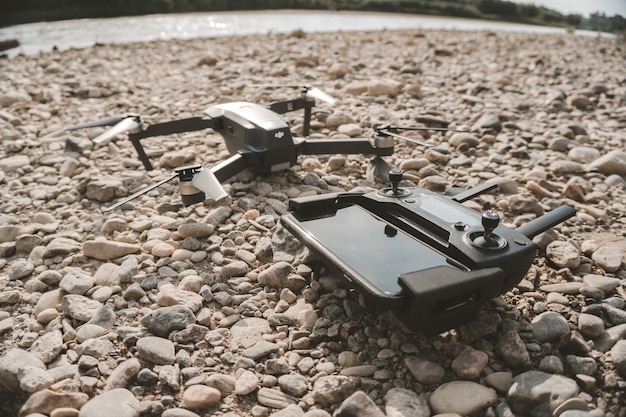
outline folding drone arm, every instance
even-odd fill
[[[313,99],[305,97],[300,97],[295,99],[284,101],[271,103],[266,106],[269,109],[277,113],[282,114],[293,111],[304,109],[303,136],[308,136],[310,132],[310,124],[312,111],[311,109],[315,106],[315,102]]]
[[[309,155],[336,154],[366,154],[381,156],[389,156],[393,154],[394,150],[394,140],[377,136],[373,139],[363,138],[331,139],[303,139],[296,145],[298,154]]]
[[[221,186],[220,183],[232,177],[248,167],[245,154],[238,153],[210,169],[204,169],[199,165],[191,165],[175,169],[169,176],[162,180],[138,191],[131,195],[102,210],[104,213],[115,209],[153,190],[178,177],[183,204],[186,206],[204,201],[207,194],[215,200],[219,200],[227,195]]]
[[[129,138],[136,150],[140,159],[146,170],[151,171],[153,167],[140,141],[145,138],[180,133],[202,130],[210,128],[215,129],[221,129],[223,122],[222,118],[193,117],[184,119],[165,122],[150,125],[144,129],[136,133],[129,133]]]

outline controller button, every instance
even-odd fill
[[[404,202],[410,204],[415,203],[416,200],[411,198],[407,199],[405,199]]]
[[[526,246],[527,244],[527,242],[518,238],[514,238],[513,241],[517,244],[522,246]]]

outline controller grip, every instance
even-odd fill
[[[404,320],[409,327],[427,334],[435,334],[470,320],[475,317],[480,306],[499,293],[505,280],[505,272],[500,268],[495,267],[470,271],[466,271],[450,266],[440,266],[400,275],[398,281],[408,302],[408,307]]]

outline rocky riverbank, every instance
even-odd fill
[[[286,416],[444,416],[626,417],[626,152],[626,46],[618,40],[578,36],[446,31],[388,31],[372,33],[294,34],[105,46],[0,60],[0,341],[0,411],[2,415],[99,417]],[[264,177],[246,171],[225,183],[229,198],[183,208],[176,183],[168,184],[110,213],[100,208],[166,176],[173,168],[196,161],[208,167],[229,156],[221,138],[210,132],[195,132],[143,141],[158,169],[147,173],[137,159],[132,146],[121,138],[98,148],[89,140],[103,129],[61,132],[63,126],[136,111],[148,122],[196,116],[212,104],[238,100],[264,103],[294,97],[298,90],[249,87],[258,84],[312,84],[340,99],[333,106],[320,102],[314,109],[313,136],[370,136],[372,123],[445,126],[466,131],[417,135],[435,146],[427,149],[401,140],[387,162],[403,169],[407,183],[438,191],[495,181],[498,189],[467,204],[478,210],[497,208],[505,222],[514,227],[565,203],[577,207],[576,217],[535,238],[540,250],[532,268],[518,286],[484,306],[477,320],[432,338],[410,332],[391,314],[367,310],[335,271],[317,267],[313,257],[285,232],[279,220],[290,198],[336,191],[372,190],[383,186],[368,168],[372,157],[355,155],[302,156],[292,169]],[[302,114],[287,115],[296,134],[302,129]]]

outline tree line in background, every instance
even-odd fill
[[[111,17],[160,13],[291,9],[363,11],[404,13],[500,20],[512,22],[566,27],[570,29],[581,29],[614,33],[626,33],[626,18],[620,15],[608,16],[603,13],[594,13],[587,17],[577,14],[563,14],[550,9],[532,4],[520,4],[504,0],[86,0],[2,0],[0,6],[0,25],[11,25],[23,23],[81,18]]]

